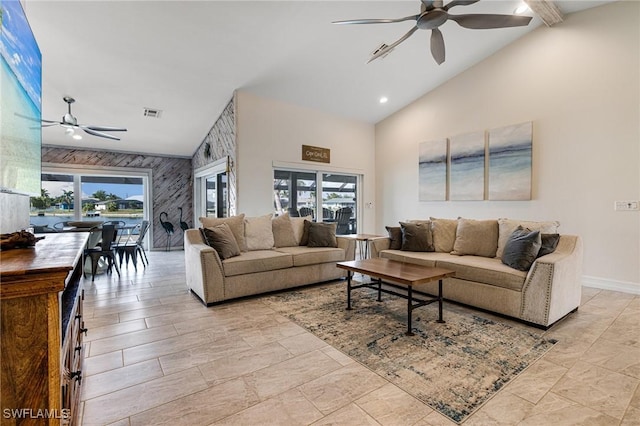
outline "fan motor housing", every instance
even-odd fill
[[[445,11],[436,9],[424,13],[417,19],[416,24],[418,28],[425,30],[433,29],[438,27],[445,23],[448,18],[448,13]]]

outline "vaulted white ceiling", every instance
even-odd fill
[[[411,21],[393,24],[336,26],[331,21],[360,18],[396,18],[419,13],[420,1],[22,1],[43,57],[42,118],[59,120],[66,111],[62,96],[74,96],[73,113],[81,124],[127,127],[128,132],[120,134],[121,142],[85,135],[81,141],[72,140],[58,126],[43,128],[42,138],[45,144],[191,157],[236,89],[354,119],[375,123],[542,24],[536,16],[527,27],[492,30],[468,30],[448,21],[442,27],[447,53],[446,62],[438,67],[429,51],[429,32],[420,30],[385,58],[366,64],[371,52],[383,42],[389,44],[399,38],[414,25]],[[451,13],[513,13],[521,0],[484,0],[473,5],[453,7]],[[564,14],[606,3],[602,1],[556,1]],[[163,110],[160,119],[144,118],[144,107]],[[378,103],[381,96],[389,97],[386,104]]]

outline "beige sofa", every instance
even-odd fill
[[[493,256],[476,255],[465,253],[456,254],[457,243],[464,233],[456,223],[466,219],[451,220],[431,218],[428,222],[432,233],[434,251],[420,252],[397,249],[390,250],[391,238],[379,238],[371,242],[371,255],[405,262],[450,269],[456,272],[456,277],[444,280],[443,294],[446,299],[516,318],[543,328],[547,328],[578,308],[581,298],[582,241],[580,237],[571,235],[560,235],[555,251],[537,258],[528,270],[522,271],[505,265],[501,258],[505,244],[513,230],[520,224],[526,227],[552,233],[557,229],[557,222],[529,222],[500,219],[494,224],[497,235],[490,231],[466,233],[466,244],[472,246],[479,241],[496,245]],[[437,295],[437,282],[422,287],[422,291]]]
[[[311,247],[298,245],[300,241],[300,232],[295,233],[294,243],[290,242],[287,246],[273,247],[279,245],[277,235],[274,242],[251,244],[251,237],[239,235],[238,240],[246,239],[241,255],[223,259],[215,249],[205,243],[202,233],[199,229],[190,229],[184,232],[184,248],[187,285],[206,305],[210,305],[232,299],[342,278],[346,276],[346,272],[336,267],[336,262],[355,259],[355,241],[351,239],[336,237],[337,247]],[[245,232],[250,228],[251,218],[246,218],[245,223]],[[265,240],[264,231],[259,239]]]

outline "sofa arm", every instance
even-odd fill
[[[346,237],[336,236],[337,243],[339,248],[343,249],[345,252],[345,261],[350,261],[355,260],[355,254],[356,240]]]
[[[184,236],[184,249],[186,278],[187,286],[206,304],[224,300],[224,277],[222,263],[216,251],[211,247],[205,244],[198,229],[190,229],[185,231]]]
[[[380,251],[389,249],[391,241],[389,237],[380,237],[378,238],[374,238],[369,241],[370,245],[369,250],[370,248],[370,257],[375,258],[379,257]]]
[[[546,326],[554,323],[578,307],[581,301],[581,276],[583,252],[582,241],[579,236],[567,235],[561,235],[558,246],[553,253],[538,258],[532,266],[528,274],[522,291],[521,318],[527,321]]]

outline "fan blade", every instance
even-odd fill
[[[388,53],[401,43],[410,37],[418,28],[419,27],[415,26],[399,39],[395,42],[390,45],[386,48],[378,52],[370,58],[367,62],[368,63],[369,63],[378,58]]]
[[[45,120],[37,119],[37,118],[25,115],[15,112],[14,111],[14,115],[31,121],[38,122],[45,122],[58,124],[58,122],[56,121]]]
[[[102,126],[98,126],[80,125],[80,127],[84,129],[88,129],[96,131],[127,131],[127,129],[126,128],[112,127]]]
[[[411,20],[417,20],[420,15],[414,15],[395,19],[359,19],[353,20],[335,21],[331,23],[341,25],[344,24],[369,24],[390,23],[394,23],[406,21]]]
[[[444,7],[444,10],[448,11],[450,9],[455,6],[464,5],[464,6],[469,5],[476,3],[481,0],[453,0]]]
[[[40,126],[43,127],[49,127],[61,124],[57,122],[51,122],[49,123],[44,123]]]
[[[430,43],[431,51],[433,57],[438,64],[438,65],[442,64],[445,60],[445,48],[443,36],[441,31],[437,28],[432,30]]]
[[[490,29],[512,27],[524,26],[528,25],[532,18],[528,16],[502,15],[496,14],[467,14],[463,15],[449,15],[448,19],[455,21],[462,27],[470,29]]]
[[[120,139],[114,136],[101,132],[89,129],[90,128],[82,127],[82,130],[91,135],[110,139],[114,140],[119,141]]]

